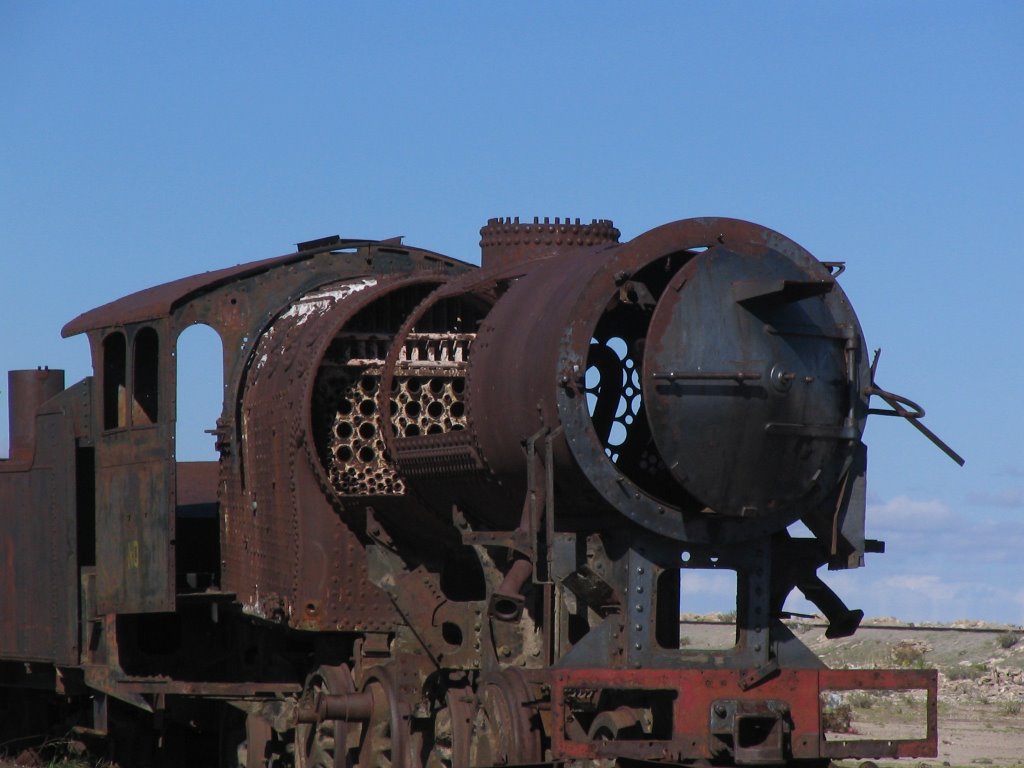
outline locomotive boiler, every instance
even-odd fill
[[[830,670],[783,624],[785,599],[796,588],[821,609],[831,638],[853,634],[864,614],[847,608],[817,575],[818,568],[855,569],[884,545],[865,536],[866,447],[860,440],[869,412],[903,416],[959,462],[960,458],[920,424],[921,408],[878,387],[858,319],[837,281],[844,265],[819,261],[790,239],[756,224],[719,217],[667,223],[623,244],[611,221],[493,219],[481,231],[481,267],[392,241],[324,239],[303,243],[290,255],[195,276],[142,291],[82,315],[64,327],[64,335],[88,334],[95,374],[65,389],[62,372],[48,369],[10,373],[11,456],[0,464],[0,697],[9,730],[36,715],[109,740],[115,757],[127,764],[199,762],[253,766],[707,765],[825,764],[839,757],[916,757],[936,754],[936,674],[930,670]],[[176,461],[176,381],[178,336],[196,323],[211,327],[222,342],[223,409],[211,429],[218,460]],[[922,737],[850,740],[828,734],[821,712],[828,694],[860,690],[923,690],[927,703]],[[680,624],[681,583],[700,570],[731,573],[736,582],[735,631],[719,647],[694,647]]]

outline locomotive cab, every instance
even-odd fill
[[[65,335],[88,332],[95,374],[90,411],[94,416],[89,447],[95,472],[94,500],[95,526],[104,534],[96,538],[94,561],[105,565],[95,570],[88,581],[91,607],[98,615],[174,612],[178,594],[215,586],[219,579],[216,462],[176,462],[176,338],[181,329],[176,314],[152,311],[141,317],[114,303],[78,319],[65,327]]]

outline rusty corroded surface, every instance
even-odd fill
[[[787,670],[751,690],[743,690],[739,670],[644,669],[628,672],[606,669],[556,671],[552,695],[552,737],[557,753],[573,758],[656,757],[669,761],[734,759],[740,764],[780,764],[792,760],[857,757],[868,758],[928,757],[937,753],[937,675],[934,671],[898,670]],[[887,690],[922,690],[927,698],[921,738],[873,740],[827,740],[821,714],[821,694],[827,691]]]
[[[797,588],[825,614],[830,638],[853,634],[862,618],[817,578],[819,567],[856,568],[884,545],[865,536],[866,448],[860,440],[873,395],[923,431],[920,407],[877,387],[858,320],[837,281],[843,266],[819,260],[778,232],[731,218],[688,219],[661,226],[622,244],[612,221],[492,219],[481,231],[482,268],[400,243],[326,238],[300,244],[297,253],[200,275],[148,289],[79,316],[63,332],[88,334],[95,375],[66,389],[59,370],[11,374],[11,458],[0,462],[0,691],[32,689],[57,693],[77,724],[96,733],[141,729],[165,750],[176,732],[216,733],[221,756],[232,764],[444,768],[589,760],[712,761],[717,765],[805,764],[841,757],[919,757],[935,754],[936,677],[931,671],[830,671],[779,622],[787,595]],[[177,462],[175,437],[178,336],[193,324],[208,324],[222,341],[223,402],[215,424],[216,462]],[[849,741],[825,737],[822,697],[830,691],[911,689],[927,697],[922,738]],[[679,632],[680,581],[701,570],[736,576],[736,625],[723,647],[694,649]],[[786,527],[803,520],[813,537],[793,539]]]
[[[492,218],[480,231],[481,263],[485,269],[501,268],[518,265],[534,259],[541,259],[564,255],[583,248],[601,247],[618,243],[620,233],[610,220],[593,220],[589,223],[567,218],[534,217],[532,222],[520,222],[519,217]]]

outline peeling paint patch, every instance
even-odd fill
[[[329,289],[314,291],[297,299],[290,308],[277,318],[267,330],[260,347],[266,348],[267,342],[273,340],[276,324],[282,321],[291,321],[294,326],[301,326],[314,317],[320,317],[330,310],[335,304],[360,291],[376,285],[378,281],[373,278],[362,278],[339,286],[333,286]],[[256,370],[261,370],[268,362],[268,355],[264,352],[256,362]],[[282,348],[280,354],[285,354],[286,350]]]
[[[354,293],[377,284],[377,279],[366,278],[329,290],[314,292],[303,296],[297,301],[282,315],[280,319],[296,318],[296,325],[303,325],[311,316],[323,314],[337,302],[343,300]]]

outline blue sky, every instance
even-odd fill
[[[62,324],[82,311],[143,287],[193,273],[288,252],[294,243],[330,234],[378,238],[406,235],[406,241],[474,262],[481,224],[498,215],[611,217],[627,239],[659,224],[690,216],[723,215],[751,219],[789,235],[822,259],[849,263],[841,280],[859,314],[870,346],[883,348],[878,383],[924,404],[929,425],[968,459],[960,470],[904,423],[875,417],[868,425],[871,535],[888,540],[888,554],[869,556],[868,569],[827,576],[853,606],[919,621],[968,617],[1024,623],[1024,410],[1015,389],[1024,378],[1021,305],[1024,154],[1024,7],[1017,3],[600,3],[501,4],[497,3],[31,3],[7,1],[0,8],[0,368],[65,367],[72,382],[90,373],[85,340],[58,338]],[[0,392],[0,454],[6,453],[6,392]]]

